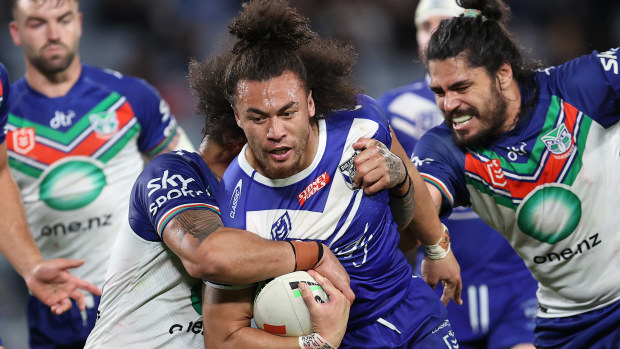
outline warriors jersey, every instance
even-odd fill
[[[527,277],[529,282],[535,282],[521,259],[514,251],[506,239],[482,221],[470,208],[462,207],[456,207],[449,217],[441,220],[448,227],[451,234],[451,247],[461,268],[461,274],[464,284],[501,284],[510,279]],[[411,155],[417,142],[428,130],[444,121],[443,116],[435,102],[434,93],[429,89],[428,75],[426,78],[387,92],[378,101],[386,111],[396,135],[407,154]],[[486,251],[482,255],[479,251]]]
[[[113,240],[126,218],[130,188],[143,167],[142,155],[154,155],[166,145],[176,131],[176,123],[166,103],[153,88],[141,80],[124,76],[119,73],[83,65],[79,79],[65,96],[50,98],[36,91],[22,78],[12,85],[10,113],[7,128],[7,143],[11,170],[20,190],[31,231],[44,258],[85,258],[86,262],[82,267],[72,270],[73,274],[98,286],[102,285]]]
[[[448,127],[442,124],[428,132],[416,146],[414,159],[424,179],[438,188],[444,196],[443,210],[448,211],[454,206],[471,205],[484,221],[502,233],[516,250],[539,283],[539,317],[557,317],[570,316],[606,306],[620,299],[620,254],[616,253],[620,242],[620,227],[614,213],[620,202],[620,108],[620,79],[617,56],[618,49],[602,53],[594,53],[536,73],[535,78],[540,89],[531,118],[518,123],[515,129],[499,135],[490,146],[462,149],[454,145]],[[532,94],[522,89],[521,95]]]
[[[219,209],[212,194],[219,183],[199,154],[179,151],[158,155],[145,168],[138,178],[132,190],[128,221],[124,224],[113,247],[102,295],[97,322],[87,341],[86,348],[204,348],[201,300],[202,281],[191,277],[186,271],[179,257],[166,246],[161,237],[166,224],[176,215],[184,210],[199,209],[210,210],[219,214]]]
[[[8,112],[8,97],[10,89],[10,84],[8,74],[4,65],[0,62],[0,144],[4,143],[5,139],[5,126],[7,122]]]
[[[224,225],[253,232],[262,237],[275,240],[314,240],[325,243],[338,258],[349,274],[356,299],[351,308],[348,331],[371,324],[391,310],[404,298],[410,283],[412,271],[404,256],[397,248],[399,237],[388,203],[388,191],[369,196],[351,184],[356,171],[352,160],[357,153],[351,145],[361,137],[375,138],[390,148],[391,138],[388,121],[374,100],[366,96],[359,96],[359,106],[354,110],[336,112],[317,122],[319,142],[312,165],[300,172],[286,179],[270,179],[258,173],[245,158],[245,150],[231,163],[222,180],[218,196]],[[429,312],[425,309],[417,309],[409,320],[416,321],[415,317]]]

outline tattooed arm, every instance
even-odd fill
[[[414,210],[414,183],[409,175],[410,171],[415,171],[415,167],[406,156],[404,151],[392,131],[392,146],[389,150],[384,144],[374,139],[362,138],[353,145],[354,149],[363,150],[355,157],[356,175],[353,182],[355,186],[363,189],[367,195],[372,195],[384,189],[389,189],[391,212],[400,229],[406,227],[413,218]]]
[[[163,231],[163,239],[166,244],[181,260],[188,273],[194,277],[206,279],[217,283],[232,284],[249,284],[295,271],[296,263],[308,249],[298,250],[294,253],[290,243],[283,241],[274,241],[262,238],[248,231],[224,227],[219,215],[209,210],[186,210],[173,217]],[[329,279],[345,296],[352,303],[355,297],[350,287],[348,274],[328,247],[323,245],[323,254],[313,268]]]

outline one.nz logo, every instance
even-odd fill
[[[284,240],[289,234],[291,230],[291,221],[290,217],[286,211],[271,227],[271,240]]]
[[[354,190],[359,189],[354,187],[353,183],[356,172],[356,169],[353,161],[356,155],[360,153],[360,150],[354,152],[354,154],[350,158],[339,165],[339,169],[343,176],[346,184],[350,189]]]

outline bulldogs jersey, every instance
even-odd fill
[[[159,348],[163,347],[186,348],[204,348],[201,300],[202,281],[191,277],[185,270],[180,258],[166,246],[161,237],[164,228],[173,217],[184,210],[203,209],[219,213],[218,207],[212,194],[219,183],[199,154],[178,151],[159,155],[150,162],[138,178],[132,190],[128,221],[124,224],[113,247],[99,308],[99,316],[93,330],[88,338],[86,348]]]
[[[87,262],[81,267],[71,271],[74,275],[98,286],[102,285],[113,240],[126,218],[130,188],[143,167],[142,154],[153,155],[166,145],[176,131],[176,123],[167,106],[154,89],[143,81],[114,72],[83,65],[80,78],[64,97],[49,98],[32,89],[23,77],[12,85],[11,105],[7,128],[7,143],[11,170],[20,190],[31,231],[44,258],[85,258]]]
[[[4,143],[6,137],[5,134],[5,126],[7,122],[8,114],[8,103],[7,98],[9,94],[10,88],[10,84],[8,74],[4,65],[0,62],[0,144]]]
[[[375,138],[390,148],[391,138],[387,120],[375,101],[366,96],[359,96],[359,106],[354,110],[337,112],[318,122],[319,144],[312,165],[287,179],[269,179],[259,173],[246,161],[244,149],[227,170],[222,180],[218,196],[224,225],[253,232],[264,238],[276,240],[314,240],[326,243],[337,257],[350,275],[352,288],[357,298],[351,308],[348,330],[370,324],[393,308],[404,296],[411,279],[412,271],[401,252],[397,248],[399,237],[388,203],[387,190],[370,197],[351,185],[355,172],[353,158],[357,154],[351,145],[361,137]],[[418,309],[419,314],[424,314],[424,309]]]
[[[540,91],[532,119],[518,124],[516,128],[499,136],[488,148],[459,149],[453,142],[448,128],[444,124],[432,129],[420,141],[415,150],[415,160],[424,179],[436,186],[444,196],[443,209],[448,211],[454,206],[471,204],[476,212],[489,224],[506,236],[539,282],[538,298],[540,304],[539,317],[560,317],[578,314],[608,305],[620,299],[620,254],[616,253],[620,242],[620,229],[614,212],[620,204],[620,117],[620,81],[617,56],[618,48],[604,53],[595,52],[562,65],[537,72],[536,78]]]

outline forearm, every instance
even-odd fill
[[[428,190],[426,184],[413,164],[412,165],[413,169],[410,173],[415,191],[414,195],[415,209],[415,213],[411,222],[410,226],[415,233],[422,245],[434,245],[442,238],[444,230],[438,215],[438,211]]]
[[[28,227],[25,214],[18,189],[11,175],[7,165],[5,163],[0,169],[0,192],[3,193],[3,199],[0,204],[0,251],[7,259],[15,269],[24,279],[28,277],[33,268],[43,260]]]
[[[230,284],[244,284],[257,282],[295,271],[295,255],[290,244],[284,241],[273,241],[262,238],[250,232],[242,230],[222,227],[211,234],[199,248],[200,265],[204,266],[201,277],[214,282]]]
[[[263,348],[268,349],[299,349],[299,337],[285,337],[274,335],[258,329],[250,327],[243,327],[232,334],[223,342],[212,341],[205,335],[205,339],[207,343],[206,347],[213,348],[232,348],[252,348],[259,349]]]

